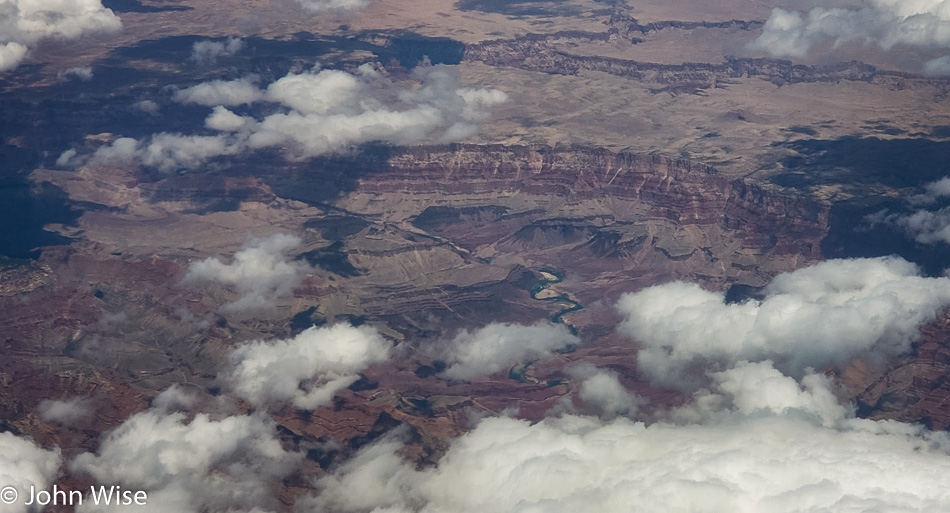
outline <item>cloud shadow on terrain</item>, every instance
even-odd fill
[[[882,185],[889,187],[908,187],[919,186],[950,174],[945,157],[950,154],[950,141],[934,141],[927,139],[908,138],[898,139],[881,139],[873,137],[843,137],[835,140],[812,139],[775,144],[796,151],[799,155],[786,157],[781,161],[788,172],[777,175],[772,181],[781,186],[799,188],[818,185],[842,184]]]
[[[159,6],[145,5],[139,0],[102,0],[103,6],[117,12],[152,13],[160,12],[193,10],[191,6],[177,5],[165,5]]]
[[[303,32],[290,42],[251,38],[245,40],[247,47],[236,55],[220,58],[220,67],[200,68],[197,64],[185,65],[184,73],[129,64],[136,60],[180,64],[189,60],[194,43],[205,38],[186,36],[144,41],[134,46],[116,49],[110,56],[93,64],[93,77],[87,81],[65,79],[45,87],[30,87],[25,84],[42,79],[42,66],[23,68],[16,78],[4,81],[11,87],[0,96],[0,112],[4,112],[4,122],[0,129],[0,140],[20,140],[22,144],[0,146],[0,157],[4,164],[0,177],[0,254],[16,258],[34,256],[33,247],[68,243],[70,239],[42,230],[49,223],[74,224],[81,214],[76,208],[97,208],[93,205],[76,205],[54,186],[34,186],[26,176],[39,166],[53,166],[60,153],[69,149],[82,149],[87,135],[105,133],[140,139],[160,132],[200,134],[209,108],[171,102],[174,87],[185,87],[214,78],[234,78],[253,72],[276,80],[304,61],[320,62],[322,56],[338,55],[341,50],[361,50],[373,53],[379,62],[411,68],[426,58],[434,64],[458,64],[461,60],[465,45],[447,38],[432,38],[401,31],[388,34],[388,45],[379,45],[360,40],[360,36],[319,38]],[[270,184],[278,195],[311,203],[327,202],[355,186],[355,179],[366,162],[385,163],[385,149],[368,144],[358,157],[331,157],[315,159],[294,177],[270,175]],[[236,163],[222,159],[212,162],[211,169],[225,165],[286,165],[285,159],[265,151]],[[242,198],[226,197],[197,202],[198,212],[233,210]],[[159,107],[157,114],[146,114],[133,106],[143,100],[155,101]],[[119,0],[112,5],[120,10],[135,9],[139,2]],[[322,63],[327,68],[339,63],[338,56]]]
[[[891,198],[859,198],[852,200],[840,201],[832,206],[829,216],[829,232],[821,244],[822,254],[827,258],[866,258],[893,255],[897,255],[920,266],[928,276],[941,276],[945,267],[950,266],[950,246],[944,243],[928,244],[919,243],[895,226],[881,223],[871,226],[866,217],[886,209],[891,213],[905,213],[910,211],[905,202]]]
[[[560,16],[572,16],[580,14],[582,10],[575,6],[564,5],[570,3],[565,0],[463,0],[455,3],[456,8],[463,11],[476,11],[502,14],[510,16],[543,16],[547,17]]]
[[[800,155],[787,157],[782,162],[788,171],[773,178],[773,182],[781,186],[804,189],[809,187],[840,184],[900,188],[918,188],[950,174],[946,156],[950,154],[950,142],[911,138],[885,140],[872,137],[844,137],[836,140],[802,140],[776,145],[795,150]],[[890,213],[908,213],[914,210],[904,199],[863,194],[853,199],[838,201],[832,206],[829,216],[829,231],[822,243],[822,253],[827,258],[875,257],[889,255],[898,255],[921,266],[928,275],[939,276],[950,261],[950,245],[942,243],[932,244],[920,244],[898,227],[884,223],[873,225],[866,220],[867,216],[886,210]]]

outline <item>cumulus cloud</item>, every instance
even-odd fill
[[[74,77],[82,81],[90,81],[93,77],[93,72],[91,67],[85,66],[87,67],[76,67],[70,68],[58,74],[59,77]]]
[[[110,144],[97,149],[87,161],[94,165],[143,165],[169,171],[185,168],[194,168],[214,157],[238,154],[242,149],[242,145],[232,137],[225,135],[201,136],[187,136],[179,134],[162,133],[144,140],[122,137]],[[76,150],[67,150],[57,160],[58,165],[70,165],[76,162]]]
[[[151,402],[152,407],[157,410],[171,411],[176,410],[189,411],[198,403],[198,397],[192,393],[185,390],[182,386],[176,385],[172,385],[154,398]]]
[[[409,144],[430,140],[445,142],[462,140],[478,132],[477,123],[486,120],[490,108],[507,101],[507,94],[495,89],[459,87],[457,70],[448,66],[420,66],[414,69],[411,81],[395,83],[369,65],[363,65],[354,73],[335,70],[315,70],[304,73],[292,73],[262,88],[256,86],[254,76],[230,81],[213,81],[180,90],[173,96],[176,101],[214,107],[204,125],[216,135],[157,134],[143,139],[120,138],[89,155],[74,155],[59,158],[65,165],[92,164],[140,164],[165,170],[196,167],[215,157],[269,148],[279,148],[286,158],[298,160],[345,149],[353,145],[371,141],[379,141],[396,144]],[[259,118],[239,115],[226,107],[260,103],[270,104],[276,112]]]
[[[176,92],[173,97],[174,101],[209,106],[234,106],[253,103],[262,99],[264,93],[256,86],[254,76],[228,81],[216,80],[199,84]]]
[[[359,379],[359,372],[373,363],[384,361],[388,358],[391,345],[373,327],[354,327],[347,324],[338,324],[331,327],[311,327],[292,339],[269,341],[255,341],[242,345],[231,354],[231,368],[226,379],[236,395],[259,407],[264,407],[273,402],[291,401],[298,408],[311,410],[329,404],[336,392],[349,386]]]
[[[296,468],[302,458],[301,454],[285,450],[275,436],[275,425],[269,418],[252,415],[234,416],[217,419],[203,413],[197,414],[189,421],[183,413],[166,414],[157,410],[147,410],[132,417],[104,437],[96,454],[86,453],[77,456],[70,464],[71,471],[88,475],[97,482],[108,486],[118,485],[127,490],[144,490],[148,492],[148,507],[156,511],[253,511],[257,508],[274,508],[277,504],[270,491],[274,484]],[[100,511],[91,501],[85,501],[76,511]]]
[[[886,225],[892,226],[902,231],[919,243],[923,244],[950,243],[950,206],[939,206],[938,202],[947,205],[945,199],[950,196],[950,176],[925,185],[923,193],[907,197],[907,204],[922,207],[911,212],[891,212],[886,209],[867,216],[864,220],[867,226]]]
[[[857,9],[831,8],[817,7],[806,13],[775,8],[764,26],[763,33],[750,45],[754,49],[764,51],[776,57],[805,57],[811,49],[818,45],[831,41],[835,48],[852,41],[865,44],[874,44],[887,51],[898,45],[919,48],[950,48],[950,0],[868,0],[865,7]]]
[[[598,368],[589,364],[581,364],[569,370],[571,378],[578,381],[578,398],[602,418],[611,419],[620,415],[634,417],[646,400],[628,391],[620,381],[616,372]]]
[[[682,425],[659,423],[648,426],[622,418],[606,424],[590,418],[567,416],[535,424],[510,418],[484,419],[477,428],[454,442],[437,467],[420,471],[397,455],[402,445],[391,439],[363,451],[351,462],[318,482],[322,495],[313,499],[313,505],[331,511],[444,511],[490,513],[596,511],[604,513],[638,511],[733,513],[801,513],[839,511],[937,511],[950,507],[950,494],[941,482],[950,469],[949,444],[945,434],[920,435],[914,428],[900,429],[885,425],[864,426],[839,431],[817,425],[802,417],[764,415],[756,417],[731,417],[714,424]]]
[[[466,330],[459,332],[445,350],[442,357],[449,366],[441,375],[450,379],[466,380],[479,376],[486,376],[506,369],[520,362],[538,359],[552,354],[557,350],[579,342],[578,338],[570,333],[563,325],[542,322],[530,326],[511,324],[492,323],[473,332]]]
[[[151,100],[144,100],[132,104],[132,107],[145,113],[154,114],[158,112],[159,108],[158,104]],[[70,150],[74,153],[65,159],[66,162],[75,154],[75,150]],[[64,165],[62,164],[58,163],[58,165]]]
[[[111,10],[104,7],[100,0],[73,0],[69,1],[47,0],[0,0],[0,71],[15,69],[25,57],[30,47],[43,40],[67,40],[93,34],[104,34],[115,33],[121,29],[121,21]]]
[[[25,513],[33,510],[22,503],[27,500],[31,485],[38,490],[44,490],[50,488],[53,480],[56,476],[60,467],[61,459],[59,450],[46,450],[37,446],[31,441],[8,432],[0,432],[0,482],[5,486],[12,486],[19,492],[21,500],[9,505],[0,503],[0,513]]]
[[[230,37],[223,41],[204,40],[193,43],[191,59],[201,65],[207,66],[215,63],[219,57],[224,57],[233,55],[244,49],[244,44],[243,40],[237,37]]]
[[[26,46],[15,42],[9,42],[5,43],[0,43],[0,72],[7,71],[16,68],[19,64],[26,56],[28,49]]]
[[[910,237],[922,244],[950,243],[950,207],[945,207],[935,210],[918,210],[912,213],[893,213],[881,212],[868,218],[871,225],[882,223],[894,226],[905,232]]]
[[[76,397],[68,400],[44,400],[38,405],[37,412],[40,418],[46,422],[51,422],[64,425],[71,426],[88,422],[92,417],[94,413],[93,405],[89,399]]]
[[[393,435],[360,451],[353,459],[317,481],[318,495],[311,497],[307,505],[317,510],[349,512],[375,510],[392,512],[441,511],[496,513],[555,511],[627,512],[631,510],[675,512],[822,513],[834,511],[937,511],[950,507],[950,493],[941,481],[950,468],[950,435],[892,421],[871,421],[855,418],[852,408],[838,404],[826,377],[808,373],[800,382],[777,371],[770,362],[740,362],[733,368],[713,375],[709,389],[699,393],[689,408],[695,416],[681,415],[678,421],[647,424],[621,417],[611,422],[569,414],[535,423],[509,418],[485,418],[474,430],[454,440],[437,465],[420,470],[401,456],[403,443]]]
[[[210,281],[232,286],[240,296],[236,301],[225,306],[225,310],[238,311],[270,307],[280,298],[289,296],[302,279],[311,269],[305,262],[292,260],[288,254],[300,245],[301,241],[298,237],[287,234],[276,234],[266,238],[250,238],[234,256],[231,263],[226,264],[217,258],[211,258],[190,264],[184,282]]]
[[[741,304],[726,304],[722,293],[707,292],[696,285],[677,282],[649,288],[637,293],[624,295],[618,303],[618,309],[625,318],[618,329],[643,345],[637,356],[640,372],[656,383],[677,388],[694,388],[702,379],[702,370],[720,368],[739,360],[761,361],[770,358],[784,371],[799,376],[809,367],[819,368],[831,364],[841,364],[862,353],[894,354],[907,350],[917,335],[918,326],[933,319],[941,309],[950,304],[950,279],[920,277],[916,266],[897,257],[871,259],[833,260],[776,277],[765,290],[763,301],[751,300]]]
[[[681,422],[701,422],[736,414],[751,416],[763,413],[781,416],[788,415],[807,418],[817,425],[837,429],[861,421],[854,418],[854,411],[852,407],[840,404],[833,391],[833,383],[826,376],[808,371],[799,382],[775,369],[773,362],[767,360],[762,362],[739,361],[730,369],[709,374],[709,387],[696,392],[693,402],[674,411],[672,417]]]
[[[950,197],[950,177],[945,177],[936,181],[929,183],[924,186],[924,193],[912,196],[909,199],[910,202],[916,204],[931,204],[941,199]]]

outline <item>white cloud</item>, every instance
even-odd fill
[[[872,223],[881,222],[898,227],[920,244],[950,243],[950,207],[945,207],[937,210],[921,210],[908,214],[884,214],[871,219]]]
[[[185,278],[185,282],[204,281],[211,281],[233,286],[240,296],[236,302],[224,306],[226,310],[237,311],[271,307],[278,298],[289,296],[302,279],[311,269],[305,262],[290,260],[289,253],[301,244],[301,240],[296,236],[285,234],[276,234],[266,238],[250,238],[234,256],[229,265],[216,258],[211,258],[191,264]]]
[[[223,41],[204,40],[193,43],[191,59],[201,65],[211,65],[215,63],[219,57],[232,56],[244,48],[244,41],[237,37],[230,37]]]
[[[894,354],[907,350],[917,335],[918,326],[934,318],[938,312],[950,303],[950,279],[919,277],[917,267],[899,258],[832,260],[776,277],[765,290],[765,300],[726,305],[723,294],[705,291],[696,285],[677,282],[649,288],[634,294],[624,295],[617,304],[625,319],[618,329],[643,345],[637,356],[639,371],[656,383],[677,388],[695,388],[701,381],[702,369],[720,369],[739,360],[761,361],[770,358],[784,371],[799,376],[808,368],[843,363],[856,356],[871,351],[881,354]]]
[[[478,129],[474,123],[485,117],[484,109],[506,100],[508,96],[494,90],[459,88],[457,71],[447,66],[422,66],[414,69],[413,77],[418,86],[399,87],[365,64],[354,75],[332,70],[284,77],[267,88],[267,98],[290,108],[290,112],[274,114],[263,119],[247,142],[252,149],[288,145],[291,158],[305,158],[326,153],[367,141],[381,141],[399,144],[408,144],[432,137],[445,142],[469,136]]]
[[[474,430],[454,440],[437,465],[420,470],[400,455],[403,445],[394,435],[362,450],[353,459],[316,482],[319,493],[304,504],[312,509],[346,512],[375,510],[391,512],[434,511],[505,513],[596,511],[604,513],[638,511],[729,513],[820,513],[854,511],[941,511],[950,507],[950,490],[941,484],[950,467],[950,437],[945,433],[932,433],[915,426],[889,421],[875,422],[854,418],[851,409],[837,404],[825,378],[810,374],[801,383],[776,371],[769,363],[743,364],[714,377],[714,390],[703,392],[719,400],[698,397],[693,407],[704,414],[688,423],[657,422],[649,425],[620,418],[612,422],[569,415],[536,423],[508,418],[485,418]]]
[[[620,416],[636,417],[639,409],[646,401],[627,390],[620,381],[616,372],[600,369],[588,364],[581,364],[569,370],[572,378],[578,381],[578,398],[587,406],[595,411],[601,418],[610,419]]]
[[[251,511],[257,508],[274,508],[277,503],[270,490],[279,480],[296,468],[302,458],[301,454],[286,451],[275,437],[274,423],[267,417],[252,415],[234,416],[215,419],[204,413],[196,414],[189,422],[183,413],[166,414],[157,410],[149,410],[135,415],[104,437],[96,454],[86,453],[77,456],[70,464],[71,471],[91,476],[96,482],[107,486],[118,485],[127,490],[144,490],[148,492],[148,507],[153,511]],[[88,499],[76,511],[101,511]]]
[[[173,97],[173,101],[196,104],[207,106],[234,106],[253,103],[259,101],[264,95],[255,83],[254,77],[246,77],[244,78],[230,81],[216,80],[202,83],[198,85],[177,91]]]
[[[798,382],[775,369],[771,361],[752,363],[740,360],[733,368],[709,375],[714,388],[720,391],[720,398],[729,401],[731,410],[746,415],[752,415],[764,411],[776,415],[786,415],[792,413],[811,417],[816,423],[826,427],[840,427],[853,419],[853,408],[842,406],[832,391],[832,383],[826,376],[809,372]],[[713,404],[723,405],[718,401],[709,401],[715,395],[707,395],[706,390],[696,394],[704,400],[695,402],[698,406]],[[704,412],[711,415],[717,413],[718,408]],[[694,404],[686,408],[695,408]]]
[[[14,42],[8,42],[6,43],[0,43],[0,72],[11,70],[16,68],[25,57],[29,49],[24,45]]]
[[[437,348],[438,355],[450,366],[440,375],[449,379],[467,380],[480,376],[486,376],[505,370],[520,362],[539,359],[548,356],[570,344],[579,344],[579,339],[573,335],[562,325],[545,322],[541,322],[530,326],[512,324],[492,323],[473,332],[462,330],[444,347]]]
[[[912,196],[908,199],[911,203],[920,204],[928,204],[933,203],[942,198],[950,197],[950,177],[945,177],[936,181],[929,183],[924,186],[925,191],[923,194]]]
[[[151,100],[143,100],[133,104],[132,107],[143,112],[151,114],[158,113],[159,107],[157,103]]]
[[[186,390],[181,385],[172,385],[154,398],[151,402],[152,407],[157,410],[169,411],[178,410],[189,411],[198,403],[198,397]]]
[[[356,114],[363,110],[359,104],[362,98],[367,95],[370,85],[364,79],[365,77],[378,78],[372,67],[359,67],[360,75],[354,75],[343,71],[331,70],[298,74],[290,74],[267,86],[267,97],[269,101],[282,104],[304,115],[313,114],[325,115],[333,113],[342,114]]]
[[[438,511],[501,513],[596,511],[604,513],[638,511],[729,513],[806,513],[857,511],[940,511],[950,507],[950,494],[941,481],[950,469],[946,436],[934,435],[930,441],[911,435],[860,430],[837,431],[817,426],[803,419],[766,416],[713,425],[645,425],[620,419],[605,425],[591,419],[569,416],[536,424],[508,418],[485,419],[476,429],[454,442],[437,467],[419,472],[398,457],[399,443],[377,444],[331,476],[321,479],[322,495],[313,504],[334,511],[370,511],[374,506],[389,512]]]
[[[867,216],[864,221],[867,226],[873,227],[880,224],[888,225],[898,228],[919,243],[923,244],[950,243],[950,207],[931,207],[935,203],[950,196],[950,177],[946,177],[926,185],[924,193],[908,197],[907,204],[924,207],[910,213],[890,213],[886,209]]]
[[[86,66],[84,67],[76,67],[70,68],[58,74],[59,77],[75,77],[82,81],[90,81],[93,77],[93,71],[91,67]]]
[[[273,402],[291,401],[299,408],[311,410],[329,404],[336,392],[354,383],[359,377],[359,372],[370,365],[387,359],[391,345],[375,329],[368,327],[353,327],[347,324],[338,324],[331,327],[311,327],[292,339],[269,341],[255,341],[242,345],[231,354],[231,369],[226,378],[237,395],[262,408]]]
[[[93,405],[89,399],[76,397],[68,400],[44,400],[38,406],[37,411],[40,418],[46,422],[52,422],[64,425],[73,426],[87,422],[92,418],[94,411]]]
[[[22,503],[28,500],[30,487],[34,487],[38,490],[48,489],[57,475],[61,462],[59,450],[46,450],[36,446],[33,442],[15,435],[9,432],[0,432],[0,483],[4,486],[13,486],[19,494],[20,500],[10,505],[0,503],[0,513],[25,513],[33,510]]]
[[[121,21],[111,10],[103,7],[100,0],[0,0],[0,71],[15,69],[26,55],[28,48],[43,40],[69,40],[92,34],[110,34],[121,30]]]
[[[213,109],[212,114],[206,118],[205,125],[207,128],[224,132],[235,132],[247,130],[251,128],[255,122],[252,118],[237,115],[223,106],[218,106]]]
[[[831,41],[835,48],[852,41],[865,44],[874,44],[887,51],[898,45],[919,48],[950,48],[950,0],[868,0],[865,7],[857,9],[829,8],[817,7],[806,13],[774,9],[760,36],[751,44],[751,48],[764,51],[776,57],[805,57],[813,47]]]
[[[110,144],[99,148],[89,158],[77,157],[93,165],[128,165],[141,164],[167,171],[171,171],[183,168],[194,168],[214,157],[238,154],[242,149],[241,142],[227,135],[201,136],[187,136],[179,134],[161,133],[144,140],[122,137]],[[77,158],[71,157],[65,160],[62,155],[56,162],[65,165],[77,163]]]
[[[354,73],[332,70],[317,70],[299,74],[291,73],[261,90],[252,77],[229,81],[212,81],[178,91],[174,100],[214,107],[205,124],[207,128],[224,133],[204,136],[162,133],[141,140],[122,138],[100,148],[90,156],[71,157],[68,163],[74,165],[86,163],[97,165],[138,163],[168,171],[183,167],[194,168],[215,157],[268,148],[279,148],[286,158],[297,160],[341,150],[360,143],[378,141],[396,144],[410,144],[429,140],[444,142],[461,140],[478,133],[477,123],[486,119],[490,108],[507,101],[507,94],[497,90],[459,87],[457,70],[448,66],[420,66],[414,69],[411,81],[394,82],[369,65],[363,65]],[[261,118],[237,115],[224,107],[258,102],[272,103],[279,111]]]

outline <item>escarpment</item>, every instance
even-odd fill
[[[935,86],[945,91],[950,84],[947,80],[882,69],[857,61],[815,66],[796,64],[786,60],[762,58],[729,58],[719,63],[689,62],[678,64],[663,64],[610,57],[572,54],[562,48],[563,43],[572,39],[584,42],[593,41],[592,36],[570,36],[556,34],[542,38],[527,36],[506,40],[497,40],[468,45],[465,50],[464,59],[496,66],[512,67],[532,71],[566,75],[573,75],[583,71],[598,71],[644,83],[665,86],[658,89],[673,92],[691,92],[696,89],[710,89],[746,78],[760,79],[779,85],[820,82],[833,83],[844,81],[874,83],[893,89],[913,88],[917,85]],[[650,27],[641,27],[637,31],[649,31]]]
[[[371,213],[397,220],[402,212],[416,227],[453,238],[461,238],[460,245],[473,249],[488,240],[479,232],[500,226],[499,238],[524,236],[526,227],[572,226],[570,238],[577,238],[579,229],[587,226],[593,234],[611,230],[606,227],[628,227],[641,223],[664,223],[671,227],[695,227],[701,231],[732,232],[747,250],[798,254],[810,259],[820,258],[817,242],[824,236],[828,209],[814,200],[719,176],[714,169],[704,164],[652,154],[616,153],[603,149],[581,147],[559,148],[455,145],[448,147],[418,147],[392,153],[383,169],[362,176],[349,199],[344,198],[341,205],[356,205],[352,199],[369,195],[400,197],[399,210],[384,210],[387,201],[379,201],[377,209],[362,201]]]

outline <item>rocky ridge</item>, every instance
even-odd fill
[[[762,58],[730,58],[720,63],[703,63],[661,64],[609,57],[576,55],[561,49],[561,45],[575,39],[586,42],[598,40],[600,36],[593,34],[564,34],[537,36],[530,35],[509,40],[488,41],[466,46],[465,60],[481,62],[493,66],[502,66],[556,74],[573,75],[583,71],[597,71],[659,86],[656,90],[677,93],[720,87],[744,78],[764,80],[779,86],[801,83],[853,81],[877,84],[895,90],[912,89],[918,87],[935,87],[944,91],[950,90],[950,81],[897,71],[885,70],[857,61],[815,66],[796,64],[786,60]]]

